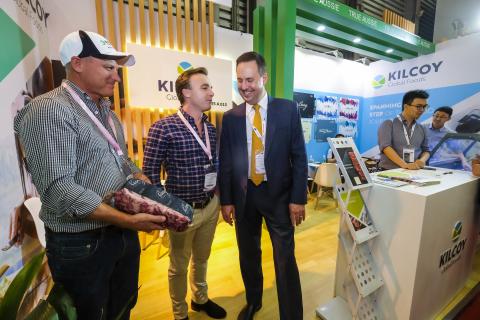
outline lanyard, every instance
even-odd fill
[[[402,124],[405,137],[406,141],[408,146],[411,146],[411,139],[413,136],[416,125],[416,122],[412,127],[410,136],[408,136],[407,130],[405,125],[403,121],[399,115],[397,117],[400,121]]]
[[[122,157],[123,153],[117,141],[112,136],[101,122],[95,116],[78,95],[70,86],[63,82],[62,86],[69,92],[72,97],[80,106],[87,114],[96,125],[102,134],[112,146],[115,150],[118,155]],[[115,133],[115,127],[112,119],[110,115],[108,115],[108,120],[109,124]]]
[[[253,123],[253,119],[255,115],[251,118],[250,116],[247,116],[248,119],[250,124],[251,124],[252,129],[258,138],[264,143],[263,136],[264,138],[264,135],[260,133],[260,132]],[[262,119],[262,131],[266,131],[264,130],[263,130],[265,126],[264,123],[264,122]],[[260,115],[261,117],[261,114],[259,110]]]
[[[180,109],[177,113],[180,118],[195,138],[201,147],[208,157],[209,160],[212,161],[212,157],[211,148],[209,137],[208,130],[206,123],[204,123],[204,129],[206,142],[206,146],[205,144],[201,139],[197,133],[192,127],[188,121],[185,118]]]

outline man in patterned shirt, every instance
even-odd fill
[[[214,94],[205,68],[197,68],[186,71],[179,76],[175,84],[177,96],[182,106],[175,115],[159,120],[150,129],[145,149],[143,166],[144,172],[156,186],[160,184],[160,169],[163,164],[167,174],[165,189],[187,202],[194,208],[193,222],[185,232],[169,231],[170,243],[169,289],[175,319],[188,319],[188,306],[186,302],[188,264],[191,259],[190,278],[190,285],[192,292],[191,308],[196,311],[205,311],[211,318],[220,319],[227,317],[225,310],[208,298],[206,277],[208,260],[219,214],[219,201],[215,193],[217,165],[216,144],[216,134],[214,126],[208,122],[204,112],[210,110],[212,99]]]
[[[166,218],[147,214],[128,215],[103,203],[102,199],[107,193],[120,189],[130,176],[144,180],[148,180],[132,162],[123,155],[127,153],[121,123],[110,109],[110,101],[107,97],[112,96],[115,83],[120,81],[118,70],[119,65],[131,66],[135,62],[134,57],[125,53],[116,51],[106,39],[93,32],[76,31],[66,36],[60,46],[60,56],[67,75],[61,86],[31,101],[15,118],[14,127],[25,152],[26,163],[42,201],[40,216],[46,227],[46,249],[49,265],[54,281],[62,285],[73,299],[79,319],[117,319],[124,309],[122,319],[128,319],[137,297],[140,246],[136,230],[150,231],[157,229]]]

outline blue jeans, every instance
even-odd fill
[[[137,300],[140,248],[137,232],[112,226],[108,226],[100,229],[78,233],[56,233],[46,229],[46,249],[49,266],[55,283],[62,284],[73,300],[77,310],[78,318],[91,320],[102,319],[115,319],[125,307],[126,311],[121,319],[129,319],[130,311],[134,306]]]

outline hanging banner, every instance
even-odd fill
[[[205,67],[208,72],[208,77],[213,88],[214,94],[212,105],[212,110],[219,111],[226,111],[232,108],[232,61],[207,56],[136,44],[127,44],[127,51],[135,56],[136,60],[136,64],[132,67],[128,68],[128,93],[130,106],[141,107],[168,108],[176,108],[180,106],[175,90],[175,82],[180,74],[192,68]]]
[[[476,133],[480,131],[480,114],[479,110],[480,100],[480,69],[476,53],[480,48],[480,37],[477,33],[470,36],[448,41],[438,45],[436,53],[396,63],[390,63],[382,61],[371,63],[366,73],[364,97],[358,124],[361,136],[358,142],[359,150],[366,156],[376,156],[379,152],[378,147],[377,130],[383,121],[395,118],[402,110],[402,97],[407,91],[419,89],[426,90],[430,96],[428,100],[429,108],[422,115],[418,121],[427,127],[430,127],[434,111],[439,107],[448,106],[454,110],[451,119],[445,123],[445,127],[449,132]],[[466,162],[470,162],[471,158],[468,158]],[[463,169],[460,165],[457,169]]]
[[[29,213],[22,204],[25,199],[37,195],[36,191],[18,153],[19,149],[13,131],[13,119],[19,110],[33,98],[48,91],[53,89],[53,75],[50,61],[47,57],[48,53],[47,14],[44,8],[44,1],[40,0],[32,1],[4,1],[0,4],[0,37],[4,45],[0,51],[0,95],[2,99],[0,110],[0,219],[0,300],[15,276],[30,258],[40,252],[41,247],[36,234],[34,223]],[[39,276],[32,287],[36,288],[30,297],[22,312],[27,312],[45,293],[48,286],[48,269],[45,262]],[[24,314],[18,314],[19,318],[23,318]]]

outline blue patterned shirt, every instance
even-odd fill
[[[204,181],[206,173],[210,172],[208,168],[210,164],[208,157],[193,135],[185,125],[177,114],[158,120],[150,129],[144,152],[143,170],[144,174],[150,178],[153,184],[160,185],[160,169],[163,164],[167,174],[165,185],[166,190],[187,202],[200,202],[205,200],[210,195],[204,191]],[[216,147],[216,132],[215,128],[211,123],[207,121],[207,116],[203,115],[202,121],[206,123],[210,140],[214,171],[218,166]],[[198,134],[198,130],[192,117],[180,109],[186,119]],[[205,144],[205,132],[200,138]]]

